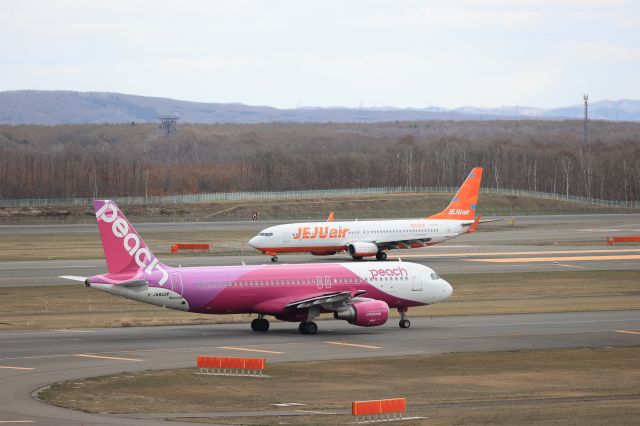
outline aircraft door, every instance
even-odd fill
[[[175,299],[182,298],[183,290],[183,285],[182,278],[180,272],[174,272],[170,274],[171,287],[172,293],[170,293],[170,298]]]
[[[423,282],[424,278],[420,275],[416,276],[417,275],[412,275],[412,291],[422,291],[423,287]]]
[[[289,242],[291,237],[291,229],[287,227],[285,227],[283,231],[283,242]]]

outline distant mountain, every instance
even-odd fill
[[[271,121],[292,122],[366,122],[436,120],[474,120],[542,118],[546,119],[581,118],[583,113],[581,105],[552,109],[521,107],[482,108],[468,107],[453,109],[438,108],[406,109],[390,107],[360,108],[332,107],[327,108],[307,107],[292,109],[281,109],[264,106],[250,106],[237,103],[205,103],[182,101],[165,98],[149,97],[102,92],[40,91],[0,91],[0,124],[41,124],[45,125],[129,122],[155,122],[160,115],[177,114],[182,122],[205,123],[254,123]],[[590,103],[590,117],[596,119],[640,121],[640,101],[632,100],[602,101]]]

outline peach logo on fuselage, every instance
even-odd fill
[[[293,238],[294,240],[305,239],[323,239],[330,238],[328,239],[344,238],[349,230],[349,228],[338,228],[326,226],[319,226],[314,227],[299,227],[296,233]]]
[[[375,279],[375,278],[380,277],[389,277],[404,276],[408,276],[408,272],[405,268],[397,266],[399,267],[389,268],[370,269],[371,277]]]

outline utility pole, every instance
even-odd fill
[[[588,126],[588,95],[584,93],[583,97],[584,101],[584,125],[583,123],[584,129],[584,140],[583,142],[586,147],[589,143]]]

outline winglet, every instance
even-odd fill
[[[334,212],[332,212],[334,211],[330,212],[330,214],[327,219],[327,222],[333,222],[334,218]]]
[[[446,209],[441,212],[428,217],[428,219],[443,219],[466,220],[474,220],[477,202],[483,171],[483,167],[474,167]]]

